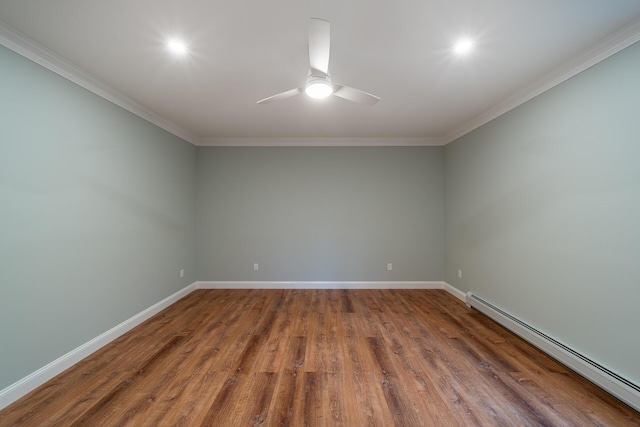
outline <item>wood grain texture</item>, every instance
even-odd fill
[[[197,290],[1,411],[0,426],[196,426],[549,426],[640,426],[640,414],[442,290]]]

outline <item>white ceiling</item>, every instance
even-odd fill
[[[29,39],[47,48],[154,113],[196,143],[215,144],[304,137],[309,141],[355,137],[435,143],[448,140],[471,129],[492,111],[497,111],[549,76],[623,26],[640,22],[640,0],[409,0],[394,2],[386,0],[320,1],[280,0],[208,0],[0,0],[0,19]],[[257,100],[304,84],[308,66],[307,35],[309,17],[319,17],[331,21],[331,48],[330,69],[332,80],[378,95],[382,100],[373,107],[353,103],[334,97],[319,101],[301,96],[266,105],[256,105]],[[182,60],[169,55],[163,43],[170,36],[182,36],[190,46],[190,55]],[[469,57],[459,58],[451,53],[451,44],[462,34],[476,38],[477,48]]]

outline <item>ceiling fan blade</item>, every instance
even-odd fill
[[[330,51],[330,22],[317,18],[311,18],[309,26],[309,50],[310,68],[320,71],[325,74],[328,74],[328,70]]]
[[[376,96],[360,90],[346,86],[338,85],[333,83],[334,90],[333,94],[344,99],[355,102],[370,105],[374,105],[381,99]]]
[[[256,102],[258,103],[256,104],[267,104],[272,102],[281,100],[289,98],[297,95],[303,92],[303,88],[295,88],[269,97]]]

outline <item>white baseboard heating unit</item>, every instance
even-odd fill
[[[640,386],[634,383],[585,356],[497,307],[469,291],[466,295],[466,304],[479,311],[513,332],[552,357],[610,393],[640,412]]]

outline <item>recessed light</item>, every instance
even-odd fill
[[[168,50],[172,53],[177,56],[183,56],[187,53],[188,49],[186,44],[181,40],[176,38],[172,38],[167,41],[166,45]]]
[[[465,37],[460,39],[455,43],[453,47],[453,51],[456,55],[463,56],[469,54],[473,49],[475,45],[474,40],[468,37]]]

